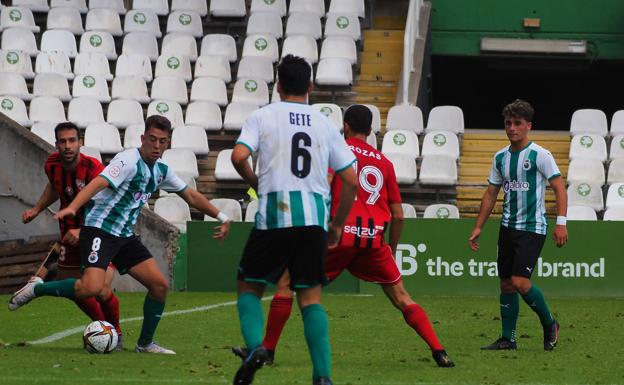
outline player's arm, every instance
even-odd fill
[[[101,176],[96,176],[88,185],[83,188],[69,205],[65,208],[59,211],[54,217],[56,219],[61,219],[67,216],[75,216],[78,211],[92,198],[99,192],[106,188],[110,185],[108,180]]]
[[[189,205],[210,216],[219,219],[222,223],[222,224],[214,228],[213,238],[218,239],[222,239],[226,238],[229,231],[229,224],[231,220],[217,208],[202,194],[192,188],[187,188],[178,194],[189,204]]]
[[[47,208],[59,198],[56,192],[50,182],[48,182],[37,203],[30,209],[25,211],[22,215],[22,219],[23,223],[27,223],[31,221],[38,216],[39,213]]]
[[[351,165],[339,171],[335,174],[341,178],[342,185],[338,207],[329,229],[328,240],[329,246],[334,246],[338,243],[345,222],[353,204],[357,191],[358,183],[355,171]]]
[[[480,206],[479,214],[474,228],[469,239],[469,243],[472,250],[475,251],[479,249],[478,241],[481,231],[488,219],[496,203],[497,198],[501,185],[489,184],[483,196]]]
[[[389,245],[392,251],[392,254],[395,255],[397,247],[403,227],[404,220],[403,211],[401,203],[390,203],[391,218],[389,232]]]
[[[557,223],[553,235],[553,239],[555,240],[557,247],[562,247],[567,242],[568,234],[566,225],[567,207],[567,193],[564,181],[561,176],[555,176],[548,181],[555,194],[557,214]]]
[[[252,168],[247,160],[251,154],[251,150],[245,145],[237,143],[234,148],[231,156],[231,160],[234,167],[238,173],[254,190],[258,191],[258,179]]]

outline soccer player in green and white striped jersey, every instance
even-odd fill
[[[567,210],[567,195],[564,181],[551,153],[540,146],[530,141],[528,135],[532,127],[533,109],[529,103],[518,99],[503,109],[505,128],[510,144],[495,154],[489,178],[489,185],[483,197],[477,222],[469,238],[470,246],[475,252],[478,248],[478,240],[480,233],[495,205],[500,188],[504,191],[503,211],[498,243],[498,257],[497,264],[500,281],[500,306],[502,325],[502,336],[492,344],[481,348],[485,350],[501,350],[516,349],[516,326],[519,310],[518,293],[539,317],[544,331],[544,350],[552,350],[558,342],[559,324],[554,318],[539,288],[531,283],[530,278],[546,238],[547,228],[545,204],[545,189],[547,182],[554,191],[556,199],[557,217],[553,238],[559,248],[567,242],[566,214]]]

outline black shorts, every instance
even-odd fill
[[[135,235],[128,237],[117,237],[95,227],[84,226],[80,232],[80,249],[82,268],[95,267],[106,270],[111,262],[116,266],[118,272],[123,275],[127,273],[131,268],[152,257],[151,253],[146,248]]]
[[[326,231],[321,226],[307,226],[265,230],[252,229],[242,255],[238,272],[238,279],[248,282],[258,282],[268,284],[276,284],[287,268],[290,274],[290,289],[297,289],[314,287],[326,283],[324,270],[328,244]]]
[[[539,257],[545,241],[546,236],[532,232],[516,230],[501,226],[499,231],[497,264],[498,268],[498,274],[500,278],[509,278],[512,276],[518,276],[530,278]]]

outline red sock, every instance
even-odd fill
[[[417,304],[413,304],[403,308],[403,315],[408,325],[414,329],[429,346],[433,350],[439,350],[443,349],[436,335],[425,311]]]
[[[265,337],[264,336],[263,346],[268,350],[275,350],[277,344],[283,329],[291,313],[293,299],[290,297],[275,295],[272,300],[269,311]]]
[[[105,319],[105,317],[99,303],[98,302],[95,297],[88,297],[86,298],[75,298],[74,301],[76,304],[92,321],[103,320]]]
[[[98,300],[105,317],[105,320],[115,326],[117,332],[120,337],[122,333],[119,320],[119,301],[112,291],[109,298],[105,300],[99,299]]]

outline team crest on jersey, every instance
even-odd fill
[[[158,179],[157,180],[157,185],[160,185],[162,183],[163,179],[163,175],[159,175]]]
[[[74,193],[74,191],[72,187],[70,186],[66,186],[65,191],[66,195],[70,197],[73,197]]]
[[[76,183],[78,190],[82,190],[85,186],[86,185],[85,180],[82,179],[78,179],[77,178]]]
[[[95,251],[93,251],[89,254],[88,259],[89,263],[96,263],[98,261],[99,257],[97,252]]]
[[[110,167],[108,172],[111,177],[115,178],[119,176],[121,171],[119,166],[115,166],[117,165]]]
[[[525,159],[523,163],[523,169],[526,171],[530,170],[531,166],[531,163],[529,159]]]

